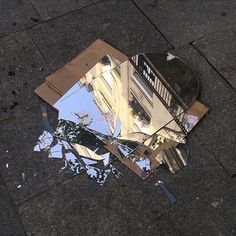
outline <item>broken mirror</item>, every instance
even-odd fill
[[[128,167],[143,179],[147,178],[151,173],[155,173],[160,165],[166,165],[171,173],[175,173],[187,164],[188,152],[178,146],[179,143],[185,143],[185,138],[200,118],[191,114],[191,107],[197,98],[199,87],[197,77],[189,65],[179,58],[169,53],[164,54],[154,53],[141,53],[122,63],[109,55],[105,56],[81,78],[52,106],[58,110],[58,123],[56,129],[51,128],[43,109],[45,130],[40,137],[34,151],[46,151],[49,157],[64,158],[68,167],[77,174],[84,172],[90,178],[102,186],[110,173],[119,178],[122,174],[114,167],[113,163],[118,160]]]

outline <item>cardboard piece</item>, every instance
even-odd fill
[[[80,54],[70,62],[65,65],[60,69],[51,75],[47,77],[45,82],[35,89],[35,93],[39,96],[45,101],[51,105],[53,105],[62,96],[93,67],[95,66],[98,61],[102,59],[105,55],[109,55],[116,59],[122,63],[128,59],[128,57],[100,39],[97,39],[94,43],[90,45],[87,49]]]
[[[187,111],[186,113],[189,115],[198,117],[199,121],[209,110],[210,109],[203,104],[196,100],[193,104]]]

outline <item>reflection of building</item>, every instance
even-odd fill
[[[152,62],[152,58],[142,54],[132,58],[132,60],[120,64],[110,57],[106,56],[89,71],[81,81],[82,83],[86,83],[89,91],[93,90],[94,96],[94,100],[106,118],[113,132],[115,128],[115,123],[118,116],[121,122],[121,135],[125,136],[129,133],[136,132],[140,132],[148,134],[152,134],[163,126],[169,121],[173,120],[167,127],[173,130],[178,131],[186,132],[184,127],[185,115],[184,110],[188,107],[187,100],[182,99],[184,92],[180,84],[171,82],[155,68]],[[188,98],[188,93],[185,97]]]
[[[180,60],[173,60],[173,63],[167,61],[167,54],[141,54],[132,58],[131,62],[148,85],[149,87],[162,103],[174,119],[176,123],[185,134],[187,132],[184,127],[185,119],[185,115],[184,110],[186,110],[190,104],[187,104],[192,101],[190,85],[193,87],[192,81],[192,77],[188,73],[186,76],[186,71],[191,73],[188,67],[185,67],[183,72],[181,75],[181,67],[183,67],[184,63],[178,64]],[[172,63],[171,70],[167,65],[168,63]],[[190,81],[189,86],[188,86],[187,82]],[[190,91],[190,96],[187,95]]]
[[[117,119],[119,110],[117,106],[120,94],[119,86],[117,83],[120,79],[119,63],[110,57],[106,56],[89,71],[82,80],[82,84],[86,85],[89,89],[89,91],[93,90],[94,96],[94,100],[100,110],[104,115],[109,124],[112,131],[114,131],[115,127],[115,123]]]

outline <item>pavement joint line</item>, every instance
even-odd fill
[[[64,185],[68,183],[73,182],[71,181],[79,175],[80,174],[74,174],[76,175],[68,176],[66,180],[60,181],[55,182],[55,183],[44,190],[39,192],[24,200],[16,204],[17,209],[18,208],[27,203],[28,202],[29,202],[42,195],[47,194],[45,193],[50,192],[51,189],[55,189],[56,188]]]
[[[200,37],[193,40],[189,42],[189,44],[193,44],[193,45],[199,41],[205,38],[206,37],[207,37],[214,34],[222,32],[226,32],[231,29],[235,29],[236,27],[234,26],[229,26],[231,27],[227,27],[224,29],[217,29],[202,36],[200,36]]]
[[[158,28],[146,14],[138,5],[139,4],[136,4],[134,0],[131,0],[131,1],[135,6],[143,15],[151,24],[161,35],[167,42],[172,48],[173,49],[175,49],[174,45],[169,41],[171,40],[168,40],[168,39]]]
[[[19,112],[16,113],[8,116],[8,117],[1,119],[0,118],[0,123],[13,119],[17,118],[25,114],[31,110],[36,109],[34,108],[39,107],[39,104],[35,104],[37,105],[34,105],[24,109],[23,111]]]
[[[7,185],[6,184],[4,178],[3,178],[1,173],[0,172],[0,176],[1,182],[2,182],[5,189],[7,193],[8,197],[9,200],[11,205],[13,208],[18,220],[19,220],[20,225],[21,225],[24,232],[24,235],[27,236],[26,230],[23,223],[22,219],[17,209],[16,205],[10,192]]]
[[[43,20],[41,16],[35,7],[31,0],[28,0],[28,1],[37,14],[41,20],[42,21]]]
[[[16,30],[3,34],[0,36],[0,40],[9,36],[12,34],[19,33],[17,32],[27,31],[31,29],[40,25],[44,25],[43,24],[65,16],[71,14],[78,12],[79,13],[80,11],[90,7],[101,3],[106,1],[108,0],[104,0],[99,2],[94,3],[92,2],[89,4],[85,6],[78,9],[73,10],[57,16],[51,18],[46,20],[43,20],[39,22],[26,27],[24,27],[18,30]],[[39,14],[40,18],[42,17]]]
[[[207,145],[204,141],[203,142],[199,136],[200,135],[196,132],[195,136],[197,136],[197,137],[200,141],[201,143],[204,147],[212,156],[221,168],[223,169],[227,176],[232,177],[232,176],[229,172],[227,168],[220,162],[222,161],[219,161],[211,149],[209,149]]]
[[[190,41],[191,42],[187,42],[183,44],[182,44],[175,48],[176,50],[179,49],[180,49],[188,45],[192,45],[191,46],[196,43],[196,42],[201,40],[204,39],[204,38],[216,33],[221,32],[226,30],[216,30],[211,32],[210,32],[204,35]],[[231,27],[229,28],[233,28],[235,27]]]
[[[91,7],[95,5],[97,5],[105,1],[102,1],[94,3],[91,0],[91,3],[83,7],[76,9],[70,11],[60,15],[53,17],[49,19],[44,20],[38,24],[33,25],[31,28],[32,28],[37,25],[42,24],[58,19],[58,18],[66,16],[77,12],[78,13],[83,10]],[[104,0],[106,1],[108,0]]]
[[[198,47],[192,43],[189,44],[202,56],[213,69],[223,80],[231,89],[235,91],[235,89],[225,77],[226,76],[222,75],[220,71],[218,71],[218,69],[212,64],[204,53],[202,53],[202,51],[198,49]]]
[[[28,30],[38,25],[40,25],[43,23],[41,22],[39,23],[38,23],[31,25],[27,27],[24,27],[20,29],[12,31],[8,33],[3,34],[0,36],[0,40],[6,38],[11,35],[15,35],[14,34]]]
[[[46,58],[39,47],[35,41],[33,37],[31,37],[31,35],[27,29],[26,31],[31,40],[33,44],[36,48],[43,59],[48,66],[48,62]]]
[[[235,96],[234,92],[231,96],[230,94],[230,97],[225,100],[224,100],[219,103],[218,103],[214,106],[210,107],[210,109],[207,114],[211,111],[211,110],[216,111],[218,107],[233,100],[233,99]]]
[[[199,198],[205,195],[211,191],[215,186],[215,184],[213,185],[212,186],[207,188],[206,191],[200,192],[198,196]],[[180,207],[181,208],[186,207],[187,204],[187,208],[188,207],[193,203],[197,200],[196,199],[192,199],[192,200],[187,202],[186,204],[185,202],[185,205]],[[218,185],[224,183],[225,181],[229,182],[230,179],[227,178],[227,176],[223,178],[222,178],[219,183],[217,183]],[[174,207],[171,207],[168,212],[168,214],[172,212],[173,210],[174,212]],[[174,222],[172,218],[170,215],[170,217],[172,220],[174,224]]]

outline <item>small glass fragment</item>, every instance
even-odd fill
[[[39,139],[36,146],[34,147],[34,151],[39,151],[49,148],[49,147],[53,141],[53,137],[48,131],[44,131],[42,135],[39,136]]]
[[[110,168],[113,175],[118,179],[121,177],[122,177],[122,173],[116,168],[112,165],[110,165]]]
[[[93,167],[89,166],[86,172],[87,172],[88,178],[103,186],[106,180],[106,179],[111,171],[112,170],[106,169],[108,170],[102,170],[95,167]]]
[[[58,143],[56,145],[50,148],[48,157],[51,158],[63,158],[62,149],[62,144]]]

